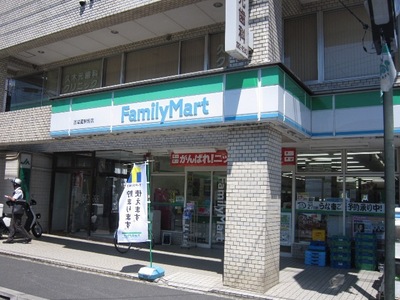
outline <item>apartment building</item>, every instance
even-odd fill
[[[150,194],[154,240],[158,243],[224,249],[224,285],[264,292],[279,281],[279,255],[301,256],[314,234],[354,236],[358,228],[375,234],[383,246],[385,204],[383,112],[379,73],[380,57],[374,49],[371,32],[364,26],[371,22],[361,0],[270,0],[168,0],[98,1],[59,0],[51,2],[35,1],[4,1],[0,9],[0,91],[1,95],[0,172],[4,179],[0,189],[5,194],[11,189],[8,179],[18,176],[24,180],[27,195],[37,200],[45,231],[84,237],[112,239],[118,224],[118,202],[134,163],[149,161]],[[399,171],[400,97],[395,85],[393,92],[396,200],[399,204]],[[186,209],[191,209],[190,220],[183,216]],[[90,226],[91,216],[96,216],[96,227]],[[236,41],[228,52],[232,34]]]

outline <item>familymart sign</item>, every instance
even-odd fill
[[[189,93],[178,95],[170,95],[174,97],[163,98],[169,93],[157,93],[156,87],[151,93],[147,91],[140,95],[136,89],[110,92],[55,101],[52,108],[51,127],[51,136],[56,137],[118,132],[174,127],[209,124],[223,122],[223,93],[221,89],[217,90],[210,89],[209,92],[197,94],[193,95]]]
[[[311,114],[309,108],[290,93],[286,92],[277,79],[285,75],[278,66],[260,68],[169,82],[111,90],[94,92],[86,95],[67,95],[52,100],[52,109],[50,131],[50,135],[55,138],[100,134],[153,130],[197,126],[224,125],[236,123],[283,122],[308,134],[311,128]]]

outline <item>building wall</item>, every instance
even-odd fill
[[[36,142],[50,140],[50,128],[51,106],[44,106],[42,107],[0,113],[0,121],[2,129],[0,132],[0,145],[24,144],[30,142]]]
[[[32,157],[31,180],[30,185],[30,197],[36,200],[37,204],[34,208],[34,211],[41,214],[41,218],[39,221],[42,226],[44,232],[48,232],[49,228],[49,214],[51,213],[50,209],[50,192],[52,180],[52,156],[40,154],[33,154]]]
[[[227,181],[226,225],[224,263],[224,284],[230,286],[246,290],[251,289],[262,293],[279,282],[279,266],[281,183],[281,135],[270,127],[264,126],[247,128],[237,128],[230,131],[227,150],[229,154],[228,158]]]

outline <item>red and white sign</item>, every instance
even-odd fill
[[[284,165],[295,165],[296,163],[296,149],[294,148],[282,148],[282,159],[281,164]]]
[[[196,153],[171,153],[170,162],[171,166],[227,166],[227,160],[228,156],[226,150],[221,150],[216,152]]]

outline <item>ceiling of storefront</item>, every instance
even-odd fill
[[[206,0],[172,10],[149,16],[93,31],[88,33],[52,43],[29,49],[15,54],[15,57],[23,61],[39,66],[107,49],[157,37],[171,35],[175,33],[210,25],[220,23],[225,21],[225,0]]]

